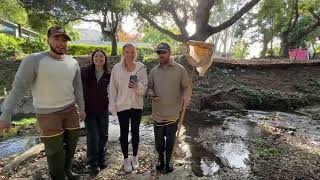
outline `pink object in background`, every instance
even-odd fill
[[[305,61],[309,59],[308,56],[308,50],[306,49],[291,49],[289,52],[289,56],[291,60],[298,60]]]

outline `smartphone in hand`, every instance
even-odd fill
[[[137,81],[137,75],[132,75],[130,76],[129,85],[128,84],[129,88],[131,88],[130,85],[131,81],[132,82],[136,83]]]

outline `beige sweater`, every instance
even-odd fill
[[[158,96],[158,98],[152,102],[152,117],[156,124],[169,124],[174,122],[179,119],[179,114],[182,108],[183,101],[183,97],[191,97],[192,91],[189,85],[190,80],[187,72],[185,68],[181,65],[177,63],[172,60],[168,66],[162,66],[158,65],[151,70],[148,81],[149,83],[148,96]]]
[[[70,56],[66,56],[61,60],[57,60],[49,55],[47,51],[28,55],[21,63],[17,72],[9,95],[5,100],[1,110],[2,112],[0,117],[0,121],[10,121],[13,113],[16,108],[25,94],[27,90],[32,89],[33,103],[34,107],[37,114],[46,114],[63,110],[75,102],[78,106],[80,111],[84,111],[85,107],[84,108],[83,92],[80,69],[78,62]]]
[[[123,61],[121,61],[114,66],[112,70],[111,75],[109,87],[109,110],[114,116],[118,112],[131,109],[131,108],[138,109],[143,109],[143,101],[144,95],[146,91],[148,83],[147,74],[145,65],[139,62],[136,62],[136,69],[132,72],[128,72],[125,67]],[[129,83],[130,75],[137,75],[138,79],[138,87],[134,89],[128,87]]]

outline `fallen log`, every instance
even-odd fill
[[[31,160],[37,157],[37,155],[43,151],[44,151],[44,144],[38,144],[29,149],[20,155],[19,155],[13,159],[10,163],[3,167],[3,169],[1,171],[2,174],[6,174],[13,171],[14,170],[23,163],[27,161]]]

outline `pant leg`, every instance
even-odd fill
[[[63,122],[63,126],[65,130],[64,135],[64,140],[65,146],[64,144],[65,154],[65,170],[68,177],[71,173],[71,172],[73,161],[74,156],[76,149],[80,131],[80,117],[77,109],[74,104],[72,106],[63,111],[64,120]]]
[[[178,125],[178,121],[172,124],[166,125],[165,133],[166,139],[165,145],[166,157],[166,162],[169,163],[170,161],[170,160],[172,153],[176,137],[176,133]]]
[[[159,154],[163,154],[165,150],[165,130],[164,126],[158,126],[154,125],[154,129],[155,143],[156,150]]]
[[[97,167],[98,165],[99,146],[98,143],[99,138],[98,133],[98,129],[97,118],[95,114],[93,113],[88,113],[85,119],[85,126],[87,141],[87,157],[89,166],[90,166],[93,168]]]
[[[72,171],[72,167],[74,155],[75,154],[78,140],[80,131],[80,129],[76,129],[74,130],[65,130],[64,136],[64,140],[65,158],[65,171],[67,176],[69,176]]]
[[[98,117],[98,122],[99,140],[99,146],[98,144],[99,150],[99,164],[104,163],[107,149],[106,145],[108,140],[108,134],[109,118],[109,114],[107,113],[100,113]]]
[[[62,134],[59,135],[50,137],[40,137],[43,142],[45,146],[45,151],[47,158],[48,167],[50,176],[53,180],[65,180],[66,176],[65,169],[65,152],[63,147],[64,141],[63,143],[64,135]]]
[[[129,124],[130,114],[129,110],[125,110],[117,113],[119,121],[120,127],[120,142],[123,155],[125,159],[128,158],[128,142]]]
[[[131,114],[131,126],[132,142],[133,152],[133,156],[137,156],[139,144],[140,137],[139,136],[139,129],[141,120],[142,110],[140,109],[131,109],[130,112],[131,110],[130,116]]]
[[[63,115],[59,112],[53,112],[55,113],[43,114],[38,114],[36,115],[38,124],[39,126],[41,139],[43,142],[45,146],[45,153],[46,153],[49,172],[50,175],[53,180],[60,180],[60,179],[64,180],[66,175],[65,172],[65,159],[64,140]]]

